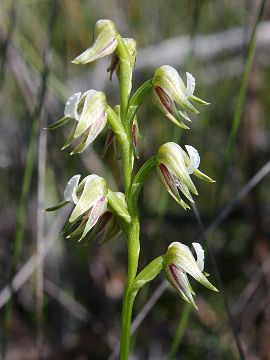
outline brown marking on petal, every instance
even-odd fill
[[[106,211],[99,219],[98,222],[95,227],[95,237],[96,237],[100,236],[105,229],[107,225],[110,221],[112,219],[113,215],[110,211]]]
[[[174,104],[172,100],[171,100],[169,96],[161,87],[157,86],[156,85],[155,90],[162,104],[168,112],[172,113],[172,111]]]
[[[172,192],[174,195],[175,193],[175,180],[173,176],[168,169],[162,162],[159,166],[160,169],[166,183]]]
[[[112,38],[114,39],[110,42],[109,43],[109,44],[102,49],[98,52],[97,52],[95,56],[96,56],[102,53],[108,49],[116,40],[116,38]]]
[[[133,145],[135,156],[137,159],[138,157],[138,129],[135,123],[134,125],[133,123],[132,127],[132,131]]]
[[[111,129],[109,129],[107,133],[106,141],[104,147],[101,157],[104,157],[105,156],[107,152],[109,147],[110,147],[114,140],[115,136],[115,135]]]
[[[107,72],[110,72],[110,80],[112,80],[112,76],[113,74],[117,69],[119,65],[119,59],[117,55],[113,55],[110,66],[107,68]]]
[[[113,214],[109,211],[106,212],[101,216],[99,221],[101,228],[104,228],[110,220],[112,218]]]
[[[182,287],[179,281],[179,279],[177,273],[178,272],[180,271],[177,266],[173,265],[175,264],[170,264],[169,266],[168,264],[169,270],[170,272],[174,281],[176,286],[184,293],[184,289]]]

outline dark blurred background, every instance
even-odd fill
[[[142,290],[136,299],[134,313],[137,323],[132,341],[132,359],[240,359],[270,359],[270,260],[269,251],[270,197],[269,164],[270,112],[270,3],[258,0],[181,0],[81,0],[2,0],[0,4],[0,167],[0,321],[1,355],[3,359],[114,359],[120,331],[121,301],[126,274],[126,246],[123,238],[103,245],[94,242],[88,247],[60,236],[69,211],[61,210],[50,215],[41,210],[62,200],[65,184],[72,175],[95,173],[105,177],[113,190],[122,189],[121,165],[111,150],[103,160],[100,156],[105,142],[105,133],[81,156],[68,156],[69,151],[60,151],[67,134],[65,129],[48,132],[42,128],[63,116],[64,103],[72,93],[93,88],[106,92],[110,105],[119,103],[117,78],[110,81],[106,70],[110,62],[109,58],[84,66],[73,65],[70,61],[91,44],[95,22],[103,17],[113,20],[122,36],[135,38],[139,47],[134,78],[134,89],[151,77],[156,67],[166,64],[174,66],[185,80],[185,71],[193,74],[197,82],[195,95],[212,103],[210,107],[200,107],[201,113],[193,120],[190,131],[180,131],[157,110],[149,97],[138,113],[141,136],[139,140],[140,156],[136,168],[156,152],[160,144],[173,139],[181,145],[190,144],[199,150],[201,157],[200,169],[218,181],[213,185],[194,180],[200,195],[196,200],[197,211],[184,211],[167,195],[155,173],[147,181],[140,199],[140,209],[142,226],[140,268],[164,252],[171,241],[180,241],[188,245],[197,240],[208,241],[210,248],[206,255],[206,270],[222,292],[216,294],[196,285],[198,311],[189,309],[172,289],[165,288],[163,275]]]

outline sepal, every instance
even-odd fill
[[[115,213],[117,215],[122,218],[127,222],[130,223],[131,219],[130,215],[128,211],[126,202],[125,197],[123,193],[116,193],[109,189],[108,188],[108,193],[107,198],[108,196],[108,202],[111,207]]]
[[[102,19],[97,22],[95,28],[94,40],[92,45],[86,50],[81,54],[75,58],[72,62],[76,64],[85,64],[91,62],[108,55],[112,54],[115,50],[118,44],[117,39],[117,32],[115,26],[113,22],[109,20]]]

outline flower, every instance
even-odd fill
[[[136,59],[137,51],[136,41],[132,38],[123,38],[123,40],[125,44],[129,54],[129,61],[131,62],[131,66],[133,70],[134,68]],[[110,81],[112,78],[112,76],[115,71],[117,75],[118,78],[119,76],[119,70],[120,62],[117,53],[114,53],[112,57],[111,63],[107,70],[109,73],[110,71]]]
[[[99,219],[105,212],[107,208],[107,192],[106,181],[102,178],[93,174],[86,177],[79,183],[80,175],[73,176],[69,181],[64,192],[64,200],[75,203],[75,207],[70,215],[66,229],[67,230],[73,229],[74,227],[77,228],[70,233],[68,237],[80,236],[79,241],[83,239],[95,225]]]
[[[71,120],[75,120],[75,125],[62,149],[66,148],[76,139],[80,138],[79,144],[74,149],[71,154],[80,153],[84,151],[95,139],[103,129],[107,122],[107,117],[106,110],[107,106],[105,94],[102,92],[94,90],[89,90],[81,94],[80,92],[72,95],[68,100],[65,106],[64,117],[50,126],[49,129],[54,129],[65,124]]]
[[[76,64],[85,64],[91,62],[108,55],[112,54],[116,48],[118,43],[117,40],[117,32],[114,24],[111,20],[102,19],[97,22],[95,27],[94,40],[92,45],[86,50],[81,54],[75,58],[72,62]]]
[[[81,175],[75,175],[69,180],[64,191],[64,201],[45,210],[49,211],[53,211],[62,207],[72,202],[75,206],[63,231],[69,234],[67,237],[79,237],[79,242],[88,235],[88,241],[102,234],[102,243],[116,237],[120,234],[121,230],[119,219],[120,218],[127,222],[131,221],[126,202],[124,193],[114,192],[106,187],[106,181],[101,177],[94,174],[85,177],[80,183]]]
[[[218,291],[207,279],[203,273],[204,265],[204,251],[199,243],[192,243],[197,257],[197,262],[190,251],[189,247],[179,242],[173,242],[168,248],[165,258],[166,265],[165,268],[166,276],[168,280],[171,284],[179,293],[184,300],[192,305],[197,309],[197,307],[194,301],[193,296],[195,294],[190,284],[188,279],[187,274],[191,275],[194,278],[204,286],[213,291]]]
[[[172,67],[168,65],[164,65],[157,69],[155,72],[153,80],[153,95],[154,101],[163,113],[178,126],[185,129],[189,129],[189,127],[182,122],[182,116],[186,121],[191,121],[187,112],[188,111],[195,114],[199,112],[192,104],[191,101],[206,105],[210,104],[193,95],[195,87],[195,79],[190,73],[186,72],[187,80],[187,84],[186,86],[176,70]]]
[[[214,182],[212,179],[198,170],[200,159],[198,151],[191,146],[187,145],[186,146],[187,153],[177,144],[173,142],[167,142],[160,147],[157,156],[157,165],[158,173],[167,190],[174,199],[185,209],[190,208],[180,197],[178,189],[184,194],[186,198],[192,202],[194,202],[191,193],[198,195],[197,190],[190,177],[190,173],[208,182]]]

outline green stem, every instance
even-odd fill
[[[123,306],[122,313],[122,331],[120,347],[120,360],[127,360],[129,356],[130,340],[130,326],[131,322],[133,305],[134,301],[134,296],[130,295],[132,294],[125,293],[124,296]]]
[[[121,337],[120,348],[120,360],[127,360],[128,358],[130,343],[130,328],[132,315],[132,311],[134,299],[134,295],[132,291],[132,287],[137,273],[140,247],[140,243],[139,239],[140,229],[139,220],[137,215],[131,217],[132,219],[131,224],[126,235],[128,242],[128,274],[124,293],[122,315]]]
[[[140,227],[136,204],[133,204],[130,196],[131,192],[132,177],[134,156],[133,157],[132,136],[132,129],[131,125],[128,121],[128,107],[131,89],[132,87],[132,66],[129,54],[124,42],[120,35],[118,35],[118,45],[116,50],[120,61],[120,82],[121,104],[121,122],[123,126],[126,138],[121,140],[119,144],[121,148],[122,157],[124,172],[124,177],[125,195],[130,216],[131,216],[131,221],[129,225],[125,225],[123,229],[127,239],[128,251],[128,271],[124,294],[123,300],[121,332],[120,355],[120,360],[128,360],[130,341],[130,329],[134,297],[131,290],[137,273],[140,247],[140,242],[139,238],[140,234]],[[116,120],[112,112],[110,118],[112,121],[114,126],[116,124]]]

